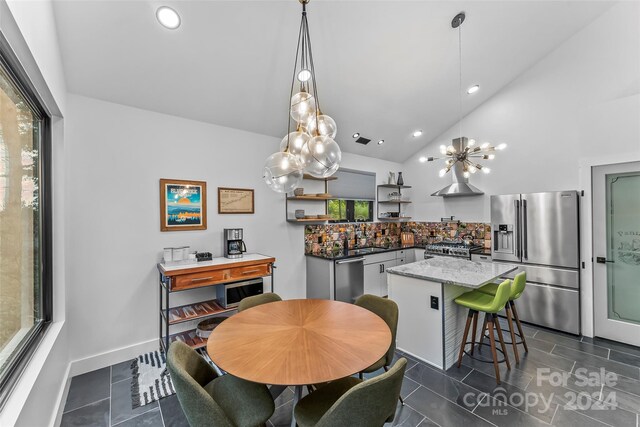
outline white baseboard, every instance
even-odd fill
[[[157,338],[151,340],[134,344],[129,346],[119,348],[72,361],[70,364],[70,373],[71,377],[83,374],[98,369],[113,365],[136,357],[141,354],[152,351],[157,350],[159,345]]]
[[[70,371],[71,365],[69,362],[65,371],[63,378],[63,382],[57,397],[56,404],[56,408],[57,408],[55,417],[52,418],[52,424],[50,424],[50,427],[55,427],[61,425],[61,421],[64,409],[64,405],[66,402],[69,390],[70,382]]]
[[[84,358],[72,361],[68,365],[64,377],[64,382],[58,394],[56,415],[52,420],[51,426],[59,426],[64,411],[64,407],[68,394],[72,377],[86,373],[134,358],[143,353],[153,351],[158,349],[158,340],[155,339],[143,342],[86,357]]]

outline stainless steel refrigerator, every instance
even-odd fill
[[[575,334],[580,334],[580,287],[579,220],[579,196],[577,191],[564,191],[491,196],[492,258],[494,262],[518,264],[520,268],[506,277],[513,278],[519,271],[527,272],[527,285],[524,293],[516,303],[520,320]]]

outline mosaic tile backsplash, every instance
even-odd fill
[[[490,224],[483,223],[445,222],[405,222],[401,223],[385,222],[371,222],[369,223],[348,223],[317,225],[306,225],[305,230],[305,253],[320,254],[330,253],[335,250],[342,249],[345,238],[349,240],[349,247],[394,246],[401,244],[401,232],[413,232],[416,246],[442,241],[462,243],[466,241],[487,248],[491,248],[491,233]]]

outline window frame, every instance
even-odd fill
[[[38,171],[39,183],[38,187],[39,205],[39,247],[40,265],[41,319],[23,339],[19,347],[9,360],[3,373],[0,377],[0,410],[4,407],[19,380],[53,320],[53,254],[52,249],[53,241],[52,218],[52,145],[51,116],[43,106],[42,101],[28,75],[22,67],[18,59],[5,43],[0,43],[0,63],[11,82],[22,94],[25,100],[34,111],[38,114],[41,121],[40,131]]]
[[[331,199],[326,201],[326,208],[329,213],[329,204],[331,200],[337,200],[345,202],[345,210],[346,218],[342,219],[332,219],[328,221],[331,223],[356,223],[373,222],[374,220],[373,218],[374,202],[369,200],[362,200],[340,199]],[[363,220],[355,220],[355,202],[365,202],[369,204],[369,215],[367,219]]]

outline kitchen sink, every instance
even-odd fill
[[[382,251],[384,251],[384,249],[373,247],[365,247],[367,248],[349,249],[348,253],[351,255],[351,254],[356,255],[364,255]]]

